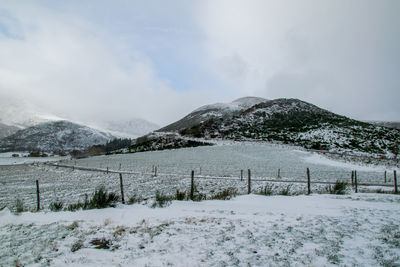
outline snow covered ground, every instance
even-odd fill
[[[205,201],[201,202],[175,201],[169,207],[153,209],[143,205],[121,205],[116,208],[97,210],[70,212],[30,212],[14,215],[7,209],[0,211],[0,265],[11,266],[18,264],[30,266],[236,266],[398,266],[400,262],[400,196],[384,194],[351,194],[343,196],[327,195],[295,196],[272,196],[248,195],[240,196],[228,201]]]
[[[195,169],[195,183],[197,191],[210,197],[231,186],[241,194],[247,193],[247,168],[252,169],[252,192],[257,193],[268,185],[275,195],[289,186],[288,182],[272,183],[256,179],[277,179],[277,170],[280,169],[281,180],[305,179],[305,169],[310,166],[312,181],[323,181],[350,180],[350,170],[358,169],[361,182],[383,183],[383,171],[388,170],[388,185],[392,184],[391,173],[397,166],[371,166],[333,160],[322,156],[288,147],[255,143],[231,143],[214,146],[96,157],[76,160],[63,160],[62,164],[133,172],[123,174],[126,199],[134,195],[144,199],[141,204],[127,205],[120,204],[117,208],[71,212],[49,212],[49,204],[60,199],[66,206],[83,200],[86,194],[91,195],[96,187],[103,185],[110,191],[119,193],[119,175],[115,173],[84,171],[40,164],[32,164],[0,166],[0,208],[7,206],[0,213],[0,266],[24,265],[29,266],[222,266],[325,266],[333,265],[350,266],[395,266],[400,264],[400,195],[362,193],[354,194],[349,187],[348,195],[340,196],[315,193],[326,193],[326,185],[312,184],[313,196],[297,195],[306,193],[306,184],[291,184],[289,196],[242,195],[228,201],[210,200],[199,202],[175,201],[167,208],[150,208],[156,191],[173,196],[177,191],[187,191],[190,187],[190,171]],[[36,205],[35,179],[40,181],[42,212],[31,212]],[[14,214],[17,200],[21,200],[26,212]],[[380,190],[393,191],[392,187],[369,188],[370,192]],[[158,166],[158,177],[153,176],[153,166]],[[239,178],[241,169],[245,170],[243,182]],[[360,186],[359,190],[364,192],[368,189]],[[217,180],[209,176],[221,176]]]
[[[27,164],[41,162],[58,161],[64,158],[58,156],[46,157],[27,157],[29,153],[13,152],[6,152],[4,153],[0,153],[0,166],[5,165],[12,165]],[[15,157],[11,156],[14,154],[18,154],[19,156],[20,157]]]

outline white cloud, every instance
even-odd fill
[[[238,95],[248,94],[264,96],[268,98],[287,97],[296,97],[309,101],[338,113],[362,119],[366,119],[386,113],[381,119],[396,120],[400,117],[400,109],[391,106],[400,96],[400,76],[394,73],[400,66],[400,52],[395,46],[400,47],[399,15],[393,10],[399,10],[400,2],[391,0],[379,1],[320,1],[316,0],[296,1],[273,1],[253,0],[249,1],[229,0],[207,1],[199,9],[197,19],[206,38],[204,43],[208,56],[209,67],[219,78],[228,82]],[[241,59],[242,68],[246,68],[246,75],[237,75],[234,80],[230,75],[231,69],[217,67],[233,56]]]
[[[140,117],[162,124],[173,121],[195,106],[195,100],[203,97],[191,92],[177,92],[168,87],[168,81],[164,81],[157,77],[157,72],[148,57],[133,47],[130,47],[89,22],[70,15],[27,4],[25,6],[9,4],[1,9],[0,21],[8,29],[12,28],[7,21],[13,20],[12,25],[19,25],[18,29],[13,29],[12,36],[0,33],[0,95],[4,96],[0,101],[4,109],[7,104],[5,95],[14,98],[13,103],[28,103],[33,112],[44,111],[73,120],[95,122],[100,120],[119,119],[128,119],[134,117]]]

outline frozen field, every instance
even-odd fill
[[[234,187],[241,193],[247,192],[247,168],[252,170],[252,192],[257,192],[267,185],[272,186],[275,193],[279,193],[282,189],[287,187],[290,183],[273,183],[256,181],[266,179],[277,179],[278,168],[280,170],[281,180],[306,180],[306,167],[311,168],[311,181],[332,181],[341,180],[350,181],[351,170],[357,169],[359,183],[383,183],[384,169],[388,170],[387,175],[387,185],[392,184],[392,173],[393,167],[378,166],[365,166],[331,160],[319,155],[282,146],[256,143],[245,143],[208,147],[188,148],[184,149],[106,156],[100,156],[77,160],[64,160],[61,164],[126,171],[133,174],[123,174],[126,200],[133,195],[146,199],[154,197],[156,191],[160,191],[166,194],[175,194],[176,190],[187,191],[190,186],[190,170],[195,170],[195,182],[198,191],[208,197],[228,187]],[[50,203],[56,200],[62,200],[65,204],[76,203],[79,199],[83,200],[85,194],[91,194],[98,185],[103,185],[110,191],[119,192],[119,175],[114,173],[84,171],[62,168],[42,164],[12,166],[0,166],[0,207],[7,206],[13,210],[17,199],[21,199],[26,209],[33,209],[36,204],[36,195],[35,180],[39,179],[40,185],[42,208],[46,209]],[[304,193],[306,189],[306,184],[291,184],[290,193],[295,194]],[[312,184],[312,192],[324,192],[327,185]],[[153,177],[153,166],[157,166],[159,176]],[[241,169],[245,170],[243,182],[239,178]],[[210,176],[226,177],[221,179],[214,179]],[[390,186],[383,190],[394,190]]]
[[[384,194],[353,194],[343,196],[326,195],[296,196],[292,197],[248,195],[240,196],[228,201],[206,201],[200,202],[174,201],[170,207],[152,209],[143,205],[121,206],[109,209],[71,212],[54,212],[24,213],[15,216],[7,209],[0,211],[0,265],[51,266],[338,266],[400,266],[400,196]],[[95,248],[102,245],[103,249]]]

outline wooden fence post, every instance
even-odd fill
[[[107,167],[107,175],[109,172],[109,167]]]
[[[123,183],[122,173],[119,174],[120,178],[120,184],[121,196],[122,204],[125,204],[124,194]]]
[[[351,184],[353,188],[354,186],[354,171],[352,171],[351,176]]]
[[[355,189],[355,193],[358,193],[358,186],[357,177],[357,173],[358,172],[354,171],[354,175]]]
[[[241,170],[240,178],[242,182],[243,180],[243,170]]]
[[[191,182],[190,195],[190,199],[193,200],[194,198],[194,170],[192,170],[191,173]]]
[[[308,167],[307,170],[307,193],[308,195],[311,194],[310,178],[310,172]]]
[[[397,182],[397,177],[396,170],[393,171],[394,177],[394,191],[396,195],[398,193]]]
[[[154,169],[154,176],[157,177],[157,166],[155,166]]]
[[[384,176],[384,183],[387,183],[387,172],[385,169]]]
[[[39,182],[40,181],[36,180],[36,186],[37,202],[37,211],[40,211],[40,193],[39,186]]]
[[[248,169],[248,194],[252,193],[251,192],[251,171],[252,170]]]
[[[281,177],[280,173],[280,169],[279,167],[278,172],[277,178],[280,179]]]

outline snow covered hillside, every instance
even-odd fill
[[[4,124],[2,123],[0,123],[0,139],[11,135],[18,131],[19,129],[18,127]]]
[[[109,132],[112,134],[118,136],[132,138],[136,138],[142,136],[151,132],[159,128],[159,125],[153,123],[146,120],[142,119],[135,118],[130,120],[122,121],[115,120],[100,124],[101,129],[105,129],[103,130]]]
[[[229,117],[251,107],[255,105],[269,100],[257,97],[245,97],[236,100],[230,103],[219,103],[208,105],[203,106],[195,110],[180,120],[176,122],[162,128],[159,131],[169,132],[174,131],[178,131],[196,125],[205,121],[211,118],[218,118]]]
[[[182,135],[204,138],[217,138],[239,140],[256,140],[275,141],[302,146],[309,149],[321,149],[342,152],[348,150],[359,152],[382,154],[393,156],[399,154],[400,144],[400,130],[378,126],[350,119],[333,113],[306,102],[296,99],[277,99],[261,103],[230,117],[212,118],[196,125],[180,131]]]
[[[400,199],[399,195],[377,194],[353,194],[344,196],[328,195],[294,196],[272,196],[248,195],[240,196],[228,201],[214,200],[200,202],[174,201],[171,206],[164,208],[151,208],[141,205],[121,205],[116,208],[71,212],[29,212],[13,215],[7,208],[0,212],[0,262],[6,266],[40,266],[44,265],[61,266],[338,266],[396,266],[400,264]]]
[[[84,126],[67,121],[56,121],[43,123],[17,131],[16,133],[12,135],[0,140],[0,151],[29,151],[38,150],[51,152],[52,151],[69,151],[75,149],[83,149],[93,145],[103,144],[113,138],[113,136],[109,134]]]

